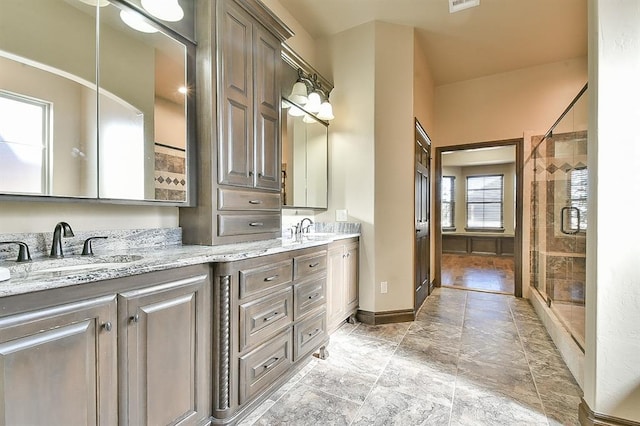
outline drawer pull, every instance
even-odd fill
[[[276,364],[279,360],[279,358],[278,357],[274,357],[267,363],[263,365],[263,368],[266,370],[270,368]]]
[[[108,321],[104,323],[103,322],[102,327],[105,331],[110,332],[112,329],[112,323],[109,321]]]
[[[268,316],[263,318],[263,322],[266,322],[274,319],[279,313],[277,312],[273,312],[272,314]]]
[[[310,263],[309,267],[312,268],[319,266],[320,263],[318,262],[315,263],[311,264]]]
[[[259,227],[264,226],[264,223],[262,222],[253,222],[249,223],[249,226],[254,227]]]
[[[277,275],[275,275],[268,277],[264,278],[265,283],[266,282],[269,282],[274,280],[280,276],[276,274]]]
[[[140,318],[138,313],[134,315],[129,318],[130,321],[134,323],[138,323]]]
[[[249,200],[249,204],[256,205],[262,204],[262,201],[260,200]]]
[[[321,294],[317,293],[316,293],[307,297],[309,298],[307,299],[311,300],[316,298]]]
[[[316,335],[321,331],[319,330],[321,329],[317,328],[313,331],[314,332],[308,333],[308,337],[310,337],[310,338]]]

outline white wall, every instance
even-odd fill
[[[587,279],[586,308],[587,312],[584,398],[590,409],[598,413],[640,423],[640,270],[637,263],[640,258],[640,227],[625,227],[624,236],[620,235],[619,223],[636,223],[640,200],[636,197],[629,197],[629,188],[640,188],[640,174],[636,173],[640,165],[640,133],[637,128],[640,114],[636,93],[640,93],[640,11],[637,0],[589,0],[590,113],[588,143],[589,155],[589,231],[587,235]],[[619,207],[624,198],[624,208]]]

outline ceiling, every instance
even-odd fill
[[[415,27],[418,39],[430,65],[435,84],[440,85],[587,55],[587,0],[480,0],[480,6],[449,14],[448,0],[278,0],[293,15],[314,38],[323,38],[374,20]]]

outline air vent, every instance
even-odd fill
[[[450,13],[454,13],[466,9],[480,5],[480,0],[449,0],[449,9]]]

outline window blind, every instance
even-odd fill
[[[503,220],[503,175],[485,175],[481,176],[468,176],[466,190],[467,214],[467,228],[480,229],[502,229],[504,225]]]

